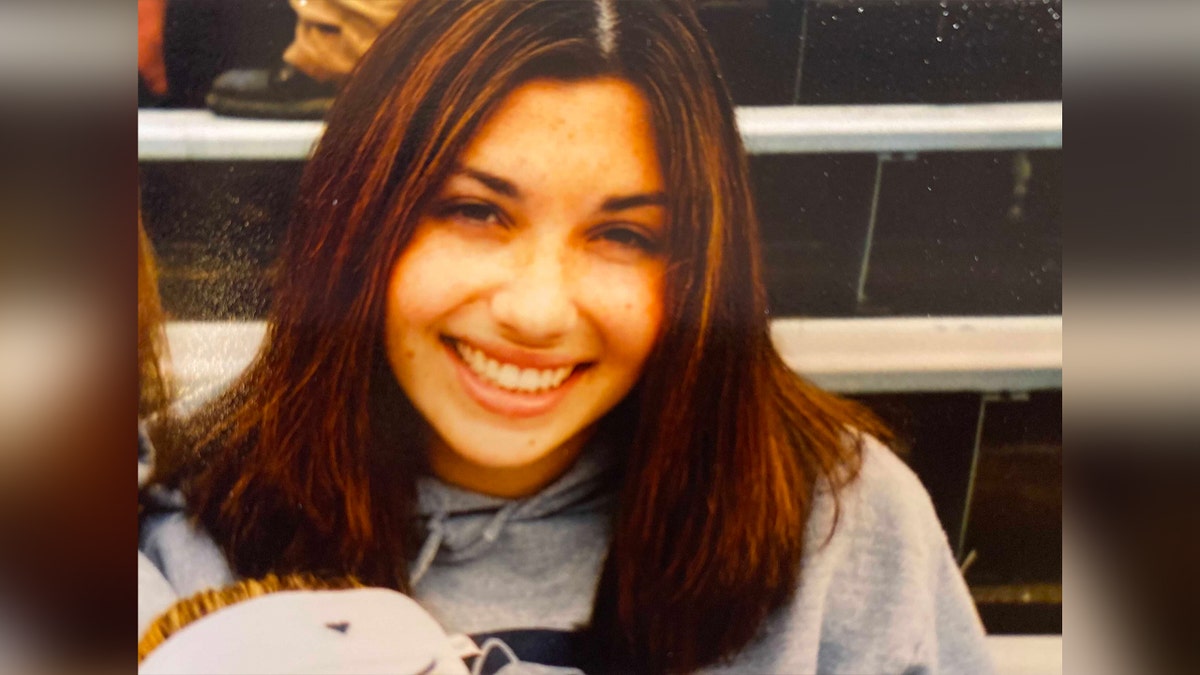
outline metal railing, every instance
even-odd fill
[[[738,124],[748,151],[756,154],[835,153],[895,153],[1062,148],[1062,101],[988,104],[927,105],[923,104],[738,107]],[[250,120],[217,116],[206,110],[138,110],[138,158],[143,161],[300,160],[305,160],[325,127],[321,121]]]
[[[828,388],[846,393],[925,391],[1026,391],[1061,387],[1062,316],[1019,317],[776,319],[772,334],[788,365]],[[1051,101],[991,104],[738,107],[738,125],[749,152],[765,154],[828,153],[872,153],[878,156],[876,193],[884,162],[893,156],[924,152],[1049,149],[1062,147],[1062,102]],[[323,130],[323,123],[219,117],[206,110],[165,110],[139,109],[138,152],[140,161],[174,161],[305,160]],[[170,332],[190,345],[194,332],[209,333],[223,349],[201,349],[201,361],[187,366],[205,374],[197,382],[240,370],[257,346],[263,323],[176,323]],[[870,246],[864,249],[860,273],[860,295],[870,259]]]
[[[823,387],[846,394],[947,391],[1016,392],[1062,388],[1062,318],[1058,316],[984,317],[817,319],[774,319],[771,334],[787,365]],[[174,373],[184,402],[203,400],[232,380],[255,357],[267,325],[261,321],[169,322],[167,332]]]

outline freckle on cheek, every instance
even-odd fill
[[[415,354],[414,350],[410,349],[406,349],[404,355],[405,359],[412,360],[415,358]]]

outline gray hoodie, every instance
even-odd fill
[[[709,667],[708,672],[769,673],[992,673],[981,624],[926,492],[908,467],[879,443],[866,446],[862,475],[841,494],[842,511],[834,535],[826,541],[833,515],[832,498],[819,491],[808,527],[800,584],[793,601],[770,618],[755,641],[727,662]],[[570,631],[587,621],[607,543],[612,501],[604,475],[611,466],[611,450],[595,442],[566,474],[533,497],[511,501],[464,491],[427,477],[419,482],[419,509],[427,524],[428,536],[413,565],[414,596],[448,631],[475,635],[534,628]],[[177,497],[164,493],[157,498],[165,509],[146,515],[141,528],[139,558],[139,633],[163,607],[196,591],[232,582],[234,577],[215,543],[186,520]]]

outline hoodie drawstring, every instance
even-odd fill
[[[499,510],[496,513],[482,533],[481,539],[489,543],[495,542],[498,538],[501,531],[511,518],[515,511],[521,504],[515,501],[507,504]]]
[[[415,586],[428,570],[437,554],[445,537],[444,521],[447,515],[443,512],[439,512],[430,519],[428,526],[428,534],[422,545],[415,562],[410,577],[410,585]]]
[[[480,654],[477,656],[471,671],[471,675],[482,675],[488,658],[494,649],[501,651],[508,660],[508,665],[522,663],[514,652],[508,645],[498,638],[493,637],[487,639],[480,647]]]
[[[415,586],[428,571],[446,539],[446,524],[447,514],[443,511],[439,511],[430,518],[427,526],[428,534],[420,549],[413,567],[410,584]],[[498,539],[502,531],[522,504],[522,502],[515,501],[506,504],[495,513],[476,539],[469,544],[455,551],[460,559],[469,559],[481,553]]]

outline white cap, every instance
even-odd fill
[[[383,674],[468,674],[462,657],[470,654],[475,645],[458,637],[451,639],[431,616],[413,600],[400,593],[386,589],[368,588],[330,591],[283,591],[245,600],[190,623],[161,644],[142,661],[138,672],[148,675],[175,675],[187,673],[235,674],[342,673]]]

